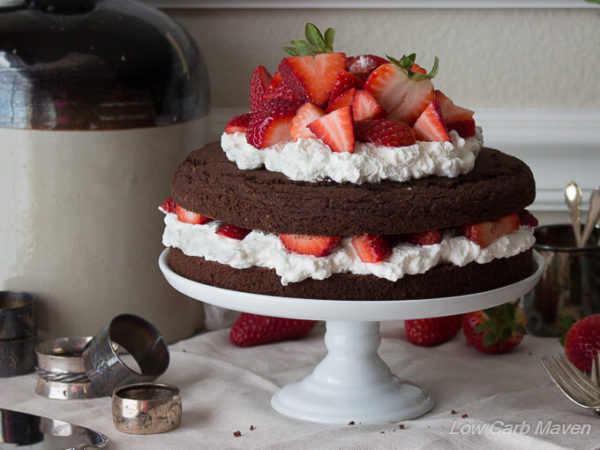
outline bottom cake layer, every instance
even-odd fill
[[[432,298],[461,295],[494,289],[520,280],[532,274],[534,270],[531,249],[512,257],[496,259],[486,264],[473,262],[461,267],[450,264],[441,264],[423,274],[415,275],[407,275],[395,282],[372,275],[358,275],[349,273],[335,274],[323,280],[308,279],[283,286],[275,270],[257,267],[238,269],[199,257],[187,256],[180,249],[170,248],[168,258],[168,263],[172,270],[189,279],[213,286],[245,292],[288,297],[341,300],[392,300]],[[506,299],[507,303],[516,299]]]

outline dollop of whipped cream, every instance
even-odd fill
[[[386,179],[399,182],[403,182],[432,175],[451,178],[470,172],[483,145],[483,141],[481,128],[477,127],[476,135],[465,139],[459,136],[454,130],[450,131],[451,142],[429,142],[417,141],[414,145],[399,147],[389,147],[368,143],[356,142],[354,153],[344,152],[334,152],[320,139],[305,139],[301,138],[296,141],[283,141],[263,149],[259,149],[249,144],[244,132],[224,133],[221,137],[221,145],[229,160],[236,163],[240,170],[258,169],[264,166],[267,170],[282,173],[291,180],[316,182],[329,179],[339,183],[348,182],[356,184],[369,183],[377,183]]]
[[[193,225],[179,221],[174,213],[166,213],[164,231],[162,241],[164,246],[180,248],[186,255],[200,257],[239,269],[253,267],[253,266],[274,269],[281,278],[282,285],[310,278],[321,280],[337,273],[369,274],[395,282],[404,276],[424,273],[438,264],[449,263],[459,266],[463,266],[474,261],[483,264],[498,258],[508,258],[526,250],[534,244],[533,230],[524,226],[517,230],[494,241],[490,246],[483,248],[462,236],[445,235],[441,243],[427,246],[418,246],[407,243],[402,243],[395,246],[391,255],[384,261],[377,263],[365,263],[360,260],[351,243],[351,238],[344,238],[330,255],[323,257],[297,254],[289,251],[285,248],[276,234],[251,231],[242,241],[221,236],[215,233],[221,224],[215,221],[204,225]]]

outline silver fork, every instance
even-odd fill
[[[541,364],[562,392],[573,402],[583,408],[593,409],[596,413],[600,415],[600,388],[589,378],[578,369],[562,354],[555,354],[550,357],[546,356],[541,358]],[[598,365],[594,364],[591,372],[595,374],[596,382],[599,378]]]
[[[597,353],[596,358],[592,358],[591,376],[590,374],[591,381],[596,387],[600,386],[600,350],[598,350]]]

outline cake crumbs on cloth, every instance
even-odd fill
[[[464,418],[468,418],[469,417],[468,414],[464,414],[460,417]]]
[[[351,421],[347,424],[350,425],[355,425],[355,422],[353,421]]]
[[[398,427],[400,429],[405,429],[405,425],[403,424],[399,424]]]
[[[250,425],[249,430],[252,431],[256,429],[254,426],[255,425]]]
[[[241,437],[242,435],[242,434],[239,430],[234,432],[233,431],[233,436],[236,437]]]
[[[450,411],[450,414],[455,415],[453,414],[457,414],[457,411],[453,409]]]

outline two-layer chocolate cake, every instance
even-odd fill
[[[305,298],[352,300],[385,300],[442,297],[488,290],[520,280],[532,273],[533,228],[538,222],[524,208],[535,200],[535,183],[530,169],[519,159],[482,146],[482,136],[470,110],[457,106],[431,83],[438,67],[437,58],[430,73],[415,63],[415,54],[396,59],[367,55],[352,57],[332,51],[332,31],[322,34],[308,24],[306,42],[295,41],[273,76],[262,66],[256,67],[250,82],[250,112],[230,119],[220,143],[212,143],[190,154],[175,172],[171,199],[160,207],[166,214],[163,244],[171,248],[168,259],[170,267],[182,276],[214,286],[254,293]]]

